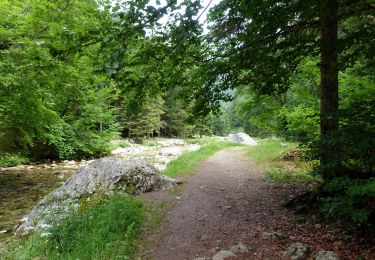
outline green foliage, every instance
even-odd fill
[[[302,157],[285,159],[281,157],[286,153],[295,151],[297,144],[292,142],[286,142],[275,138],[273,139],[265,139],[259,140],[257,146],[249,148],[248,156],[256,162],[260,167],[264,169],[265,178],[273,182],[280,183],[302,182],[307,183],[320,179],[311,175],[311,171],[313,168],[313,163],[309,161],[304,161]],[[299,154],[303,151],[297,150]]]
[[[181,156],[168,164],[166,169],[161,174],[171,177],[175,177],[182,174],[191,174],[198,163],[203,160],[207,158],[220,150],[227,148],[236,146],[236,144],[211,140],[209,141],[206,139],[205,143],[199,150],[191,152],[186,153]]]
[[[302,105],[298,105],[290,109],[289,111],[286,109],[280,112],[286,121],[286,129],[285,134],[288,138],[300,141],[316,140],[318,137],[320,132],[319,123],[319,115],[316,108]]]
[[[59,259],[130,259],[135,251],[136,245],[135,240],[140,230],[144,217],[144,211],[142,207],[142,202],[138,199],[123,195],[116,194],[108,197],[103,197],[95,200],[67,218],[53,226],[49,231],[50,234],[46,237],[36,234],[28,238],[15,248],[14,253],[4,259],[32,259],[36,258]]]
[[[265,171],[265,175],[268,180],[278,183],[285,183],[302,182],[306,183],[310,182],[315,179],[308,173],[304,172],[299,169],[269,168],[268,167]]]
[[[4,153],[6,154],[0,155],[0,167],[8,167],[15,166],[21,164],[25,164],[29,162],[29,158],[25,156],[18,154],[12,154]]]
[[[351,219],[354,223],[368,225],[374,227],[375,208],[373,202],[375,198],[375,178],[363,179],[351,179],[343,177],[339,177],[331,180],[322,187],[322,191],[326,193],[326,197],[322,198],[323,206],[323,211],[329,216],[338,216]]]
[[[0,129],[2,134],[0,141],[7,139],[6,151],[29,153],[36,159],[48,157],[69,158],[87,156],[105,152],[108,138],[114,130],[114,116],[111,102],[116,98],[116,93],[112,87],[102,87],[101,84],[105,78],[103,74],[96,72],[97,62],[102,62],[98,58],[99,46],[97,42],[99,29],[104,27],[110,19],[105,12],[100,12],[95,1],[88,0],[77,2],[53,1],[2,1],[0,16],[0,72]]]

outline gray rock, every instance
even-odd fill
[[[238,143],[245,145],[253,146],[257,145],[257,142],[255,140],[245,133],[238,133],[236,134],[229,134],[227,139],[231,142]]]
[[[289,257],[290,257],[291,260],[306,260],[310,252],[310,250],[308,246],[304,244],[297,242],[292,244],[291,244],[284,253],[284,256]]]
[[[16,233],[27,234],[29,230],[47,230],[52,222],[60,220],[78,208],[78,200],[83,197],[88,197],[99,191],[108,194],[115,192],[119,192],[131,194],[138,194],[154,190],[164,189],[173,187],[179,184],[176,180],[162,176],[154,167],[140,160],[128,160],[108,157],[96,160],[90,164],[77,170],[75,174],[68,179],[62,186],[46,196],[24,219],[16,230]]]
[[[316,260],[340,260],[340,257],[333,252],[331,251],[320,251],[316,253],[313,259]]]
[[[229,251],[223,250],[220,251],[216,254],[214,255],[213,260],[223,260],[230,257],[235,257],[237,256],[233,253]]]
[[[248,253],[249,251],[248,247],[242,243],[241,242],[237,244],[231,247],[230,247],[229,251],[230,251],[235,254],[240,253]]]
[[[274,240],[281,240],[286,238],[286,236],[280,233],[276,232],[264,232],[261,234],[261,238],[265,239]]]

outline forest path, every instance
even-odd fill
[[[193,260],[199,258],[211,259],[219,250],[226,250],[240,242],[248,246],[250,252],[239,254],[235,257],[225,259],[283,259],[283,253],[289,245],[295,241],[308,244],[312,251],[334,249],[336,240],[334,234],[324,227],[313,227],[309,229],[292,221],[293,215],[281,205],[285,198],[297,193],[305,188],[300,185],[276,185],[265,181],[263,175],[249,159],[245,158],[246,148],[235,148],[221,151],[199,164],[195,171],[195,175],[189,179],[181,194],[174,198],[174,206],[167,215],[166,222],[157,236],[159,242],[155,247],[152,254],[141,259],[172,260]],[[266,237],[264,232],[279,232],[283,237],[272,238]],[[340,250],[341,255],[346,255]]]
[[[254,239],[256,233],[262,230],[274,229],[276,224],[283,219],[285,211],[280,205],[279,200],[275,199],[268,184],[263,180],[263,176],[245,156],[246,150],[242,148],[237,148],[220,151],[200,164],[196,169],[196,173],[188,182],[175,206],[167,216],[167,223],[162,235],[162,239],[156,250],[154,257],[159,260],[171,260],[194,259],[200,257],[212,257],[218,249],[224,249],[241,242],[252,248],[257,248],[256,253],[252,250],[251,254],[252,258],[262,258],[267,251],[271,251],[276,258],[280,258],[280,251],[258,239]],[[243,259],[248,259],[249,254],[245,254]]]

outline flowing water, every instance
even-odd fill
[[[65,161],[58,164],[39,165],[29,166],[19,166],[8,169],[0,173],[0,241],[12,235],[17,225],[24,216],[30,212],[32,208],[50,192],[60,186],[74,173],[76,169],[91,162],[82,160],[81,162],[69,161]],[[163,141],[162,145],[151,147],[147,147],[135,144],[127,148],[119,148],[113,151],[111,155],[127,159],[144,159],[160,170],[164,169],[169,162],[175,159],[183,153],[199,149],[201,145],[193,144],[186,144],[181,140],[177,140],[179,144],[175,144],[176,140],[172,139],[168,141]]]
[[[4,239],[12,235],[16,226],[23,217],[25,215],[47,194],[56,188],[62,185],[65,180],[75,172],[74,167],[68,168],[50,168],[46,169],[37,167],[36,169],[16,169],[4,172],[0,172],[0,240]]]

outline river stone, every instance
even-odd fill
[[[77,170],[75,174],[68,179],[62,186],[49,194],[40,202],[34,208],[23,220],[17,228],[15,233],[26,234],[31,230],[46,230],[50,224],[63,218],[73,211],[77,210],[79,203],[79,199],[89,197],[96,192],[102,192],[108,194],[115,192],[121,192],[131,194],[138,194],[154,190],[170,188],[178,184],[177,180],[161,176],[158,170],[149,164],[141,160],[127,160],[119,158],[108,157],[93,161],[92,163]]]
[[[253,146],[257,145],[257,142],[255,140],[245,133],[239,133],[235,134],[229,134],[228,137],[228,141],[236,143],[239,143],[245,145]]]
[[[176,146],[183,145],[185,144],[184,140],[180,139],[167,139],[159,141],[158,140],[157,144],[164,147],[172,146]]]
[[[307,259],[308,255],[310,251],[309,247],[307,245],[297,242],[292,244],[291,244],[284,253],[284,256],[289,257],[290,257],[291,260],[303,260]]]
[[[316,260],[340,260],[340,257],[333,252],[331,251],[321,251],[317,252],[313,259]]]
[[[217,254],[214,255],[213,260],[223,260],[230,257],[236,257],[236,256],[233,252],[224,250],[219,251]]]

